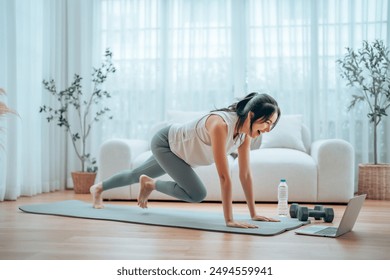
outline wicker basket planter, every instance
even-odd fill
[[[358,192],[360,194],[367,194],[367,199],[384,200],[390,200],[390,164],[378,164],[376,165],[372,164],[359,164]]]
[[[94,184],[96,176],[96,173],[88,172],[73,172],[71,173],[74,185],[74,192],[77,194],[89,194],[89,190],[92,185]]]

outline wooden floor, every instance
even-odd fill
[[[366,259],[390,259],[390,201],[380,201],[366,200],[353,231],[335,239],[297,235],[292,231],[269,237],[265,237],[153,226],[97,220],[92,220],[22,213],[18,208],[19,205],[74,199],[90,201],[89,195],[77,195],[70,191],[64,191],[29,197],[23,197],[15,201],[0,202],[0,260],[26,260],[31,259],[50,260],[54,259],[65,260],[77,260],[81,259],[96,260],[139,259],[155,260],[186,259],[203,260],[208,259],[221,260],[238,259],[242,260],[257,259],[277,260],[284,259],[304,260],[309,259],[318,260],[322,259],[349,260]],[[221,211],[221,205],[217,203],[207,203],[193,204],[174,202],[150,202],[149,207],[173,207],[179,209],[192,209],[196,211]],[[260,214],[271,216],[275,215],[276,204],[265,204],[256,205]],[[338,225],[346,205],[332,205],[335,211],[334,225]],[[234,204],[235,213],[247,213],[245,204]],[[111,202],[106,203],[135,205],[135,201],[127,202]]]

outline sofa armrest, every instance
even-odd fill
[[[327,140],[319,140],[312,143],[311,150],[311,156],[317,164],[318,172],[317,195],[318,195],[317,200],[320,202],[348,202],[348,200],[354,196],[354,151],[352,145],[346,141],[341,139],[329,139]]]
[[[132,163],[137,156],[146,151],[149,150],[149,146],[148,142],[144,140],[126,139],[121,139],[117,138],[108,140],[100,147],[99,159],[98,168],[98,175],[99,182],[125,169],[132,168]]]

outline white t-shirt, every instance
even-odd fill
[[[210,136],[205,126],[208,116],[213,115],[217,115],[221,116],[227,125],[228,129],[228,135],[226,145],[226,154],[230,154],[238,149],[244,139],[243,135],[240,135],[234,139],[233,138],[235,128],[238,117],[235,112],[230,112],[218,111],[216,112],[212,112],[200,118],[183,124],[172,124],[171,128],[170,128],[168,137],[170,148],[174,154],[181,158],[188,164],[193,167],[214,164],[214,160]]]

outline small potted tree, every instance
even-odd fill
[[[115,73],[116,70],[112,62],[112,53],[108,48],[105,53],[105,58],[99,68],[93,68],[91,76],[92,90],[89,94],[84,94],[82,86],[82,77],[75,73],[74,79],[70,86],[60,91],[57,90],[55,81],[53,79],[49,80],[43,80],[44,87],[57,101],[58,107],[54,108],[50,106],[44,105],[40,107],[40,113],[44,113],[48,122],[54,121],[60,127],[64,128],[70,137],[75,153],[80,161],[81,169],[79,172],[72,172],[72,177],[74,185],[74,191],[77,193],[89,193],[89,187],[95,182],[97,168],[95,159],[90,156],[87,145],[87,139],[90,134],[93,124],[99,122],[102,118],[107,117],[111,120],[112,116],[107,115],[110,111],[109,107],[99,108],[94,111],[93,107],[99,105],[106,99],[111,97],[109,92],[101,88],[110,73]],[[77,121],[71,122],[69,116],[74,116]]]
[[[347,86],[357,89],[352,96],[352,100],[348,110],[352,109],[360,102],[364,102],[368,108],[368,119],[372,126],[373,134],[374,164],[359,164],[358,193],[367,193],[367,198],[387,200],[390,199],[390,164],[382,164],[378,163],[377,137],[377,128],[383,118],[387,116],[387,110],[390,106],[390,61],[389,50],[380,39],[370,43],[364,40],[362,48],[356,51],[351,48],[347,48],[346,56],[336,61],[340,68],[340,73],[341,77],[347,80]]]

